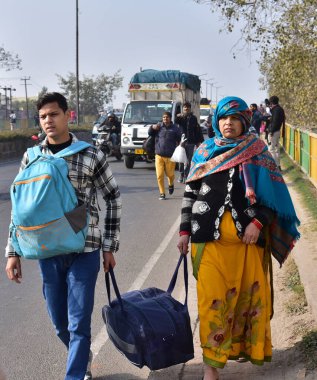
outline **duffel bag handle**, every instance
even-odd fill
[[[167,293],[171,294],[173,291],[176,284],[179,268],[183,260],[184,266],[184,272],[185,292],[185,301],[184,305],[187,305],[188,291],[188,274],[187,259],[187,255],[183,254],[181,254],[174,273],[170,282],[169,286],[167,290]]]
[[[184,273],[185,293],[185,301],[184,305],[187,305],[188,291],[188,276],[187,259],[187,255],[181,254],[176,267],[168,288],[167,293],[171,294],[175,287],[177,279],[179,268],[183,260],[184,263]],[[109,267],[109,271],[105,273],[105,277],[106,287],[109,305],[110,305],[111,301],[110,286],[110,280],[109,275],[111,278],[114,290],[123,313],[124,309],[123,304],[121,296],[115,277],[113,269],[110,265]]]
[[[124,309],[123,304],[120,292],[118,287],[117,284],[112,266],[110,264],[109,269],[109,271],[105,273],[105,277],[106,287],[109,305],[110,305],[111,301],[110,286],[110,281],[109,276],[111,276],[111,278],[114,290],[117,297],[117,298],[123,313]]]

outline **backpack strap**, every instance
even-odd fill
[[[42,156],[42,154],[40,146],[36,145],[38,146],[32,147],[27,149],[28,159],[29,157],[29,162],[33,161],[33,160],[39,156]]]
[[[70,156],[83,150],[91,146],[92,145],[87,142],[83,141],[77,141],[72,144],[54,155],[55,157],[59,157],[64,158],[62,157]]]

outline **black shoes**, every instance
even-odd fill
[[[177,182],[180,183],[184,183],[184,176],[182,175],[178,178]]]
[[[169,186],[168,190],[170,195],[172,195],[174,191],[174,185],[170,185],[172,186]]]
[[[87,368],[86,374],[85,375],[84,380],[93,380],[92,374],[91,371],[91,367],[93,358],[93,354],[91,350],[90,350],[88,363]]]
[[[161,195],[160,193],[159,200],[165,200],[166,198],[164,193],[162,193]]]

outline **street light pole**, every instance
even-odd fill
[[[208,78],[210,79],[205,80],[207,79],[201,79],[206,82],[206,89],[205,96],[208,100],[208,93],[207,88],[210,81],[214,79],[215,78]]]
[[[216,90],[216,106],[218,102],[218,89],[224,87],[222,86],[215,86]]]
[[[213,86],[218,83],[216,82],[212,82],[211,84],[210,82],[211,92],[211,101],[210,102],[212,108],[213,101],[212,92],[212,88],[216,86]]]
[[[79,34],[78,15],[78,0],[76,0],[76,100],[77,118],[76,116],[77,122],[77,127],[79,124]]]

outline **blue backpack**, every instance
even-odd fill
[[[62,157],[70,156],[90,146],[87,142],[78,141],[54,155],[43,155],[39,146],[28,149],[29,163],[15,178],[10,190],[12,206],[12,221],[10,227],[10,233],[13,247],[18,254],[28,259],[42,259],[74,252],[83,252],[88,228],[89,210],[85,203],[79,205],[74,188],[68,178],[68,164]],[[90,206],[92,195],[92,190],[89,197]]]

